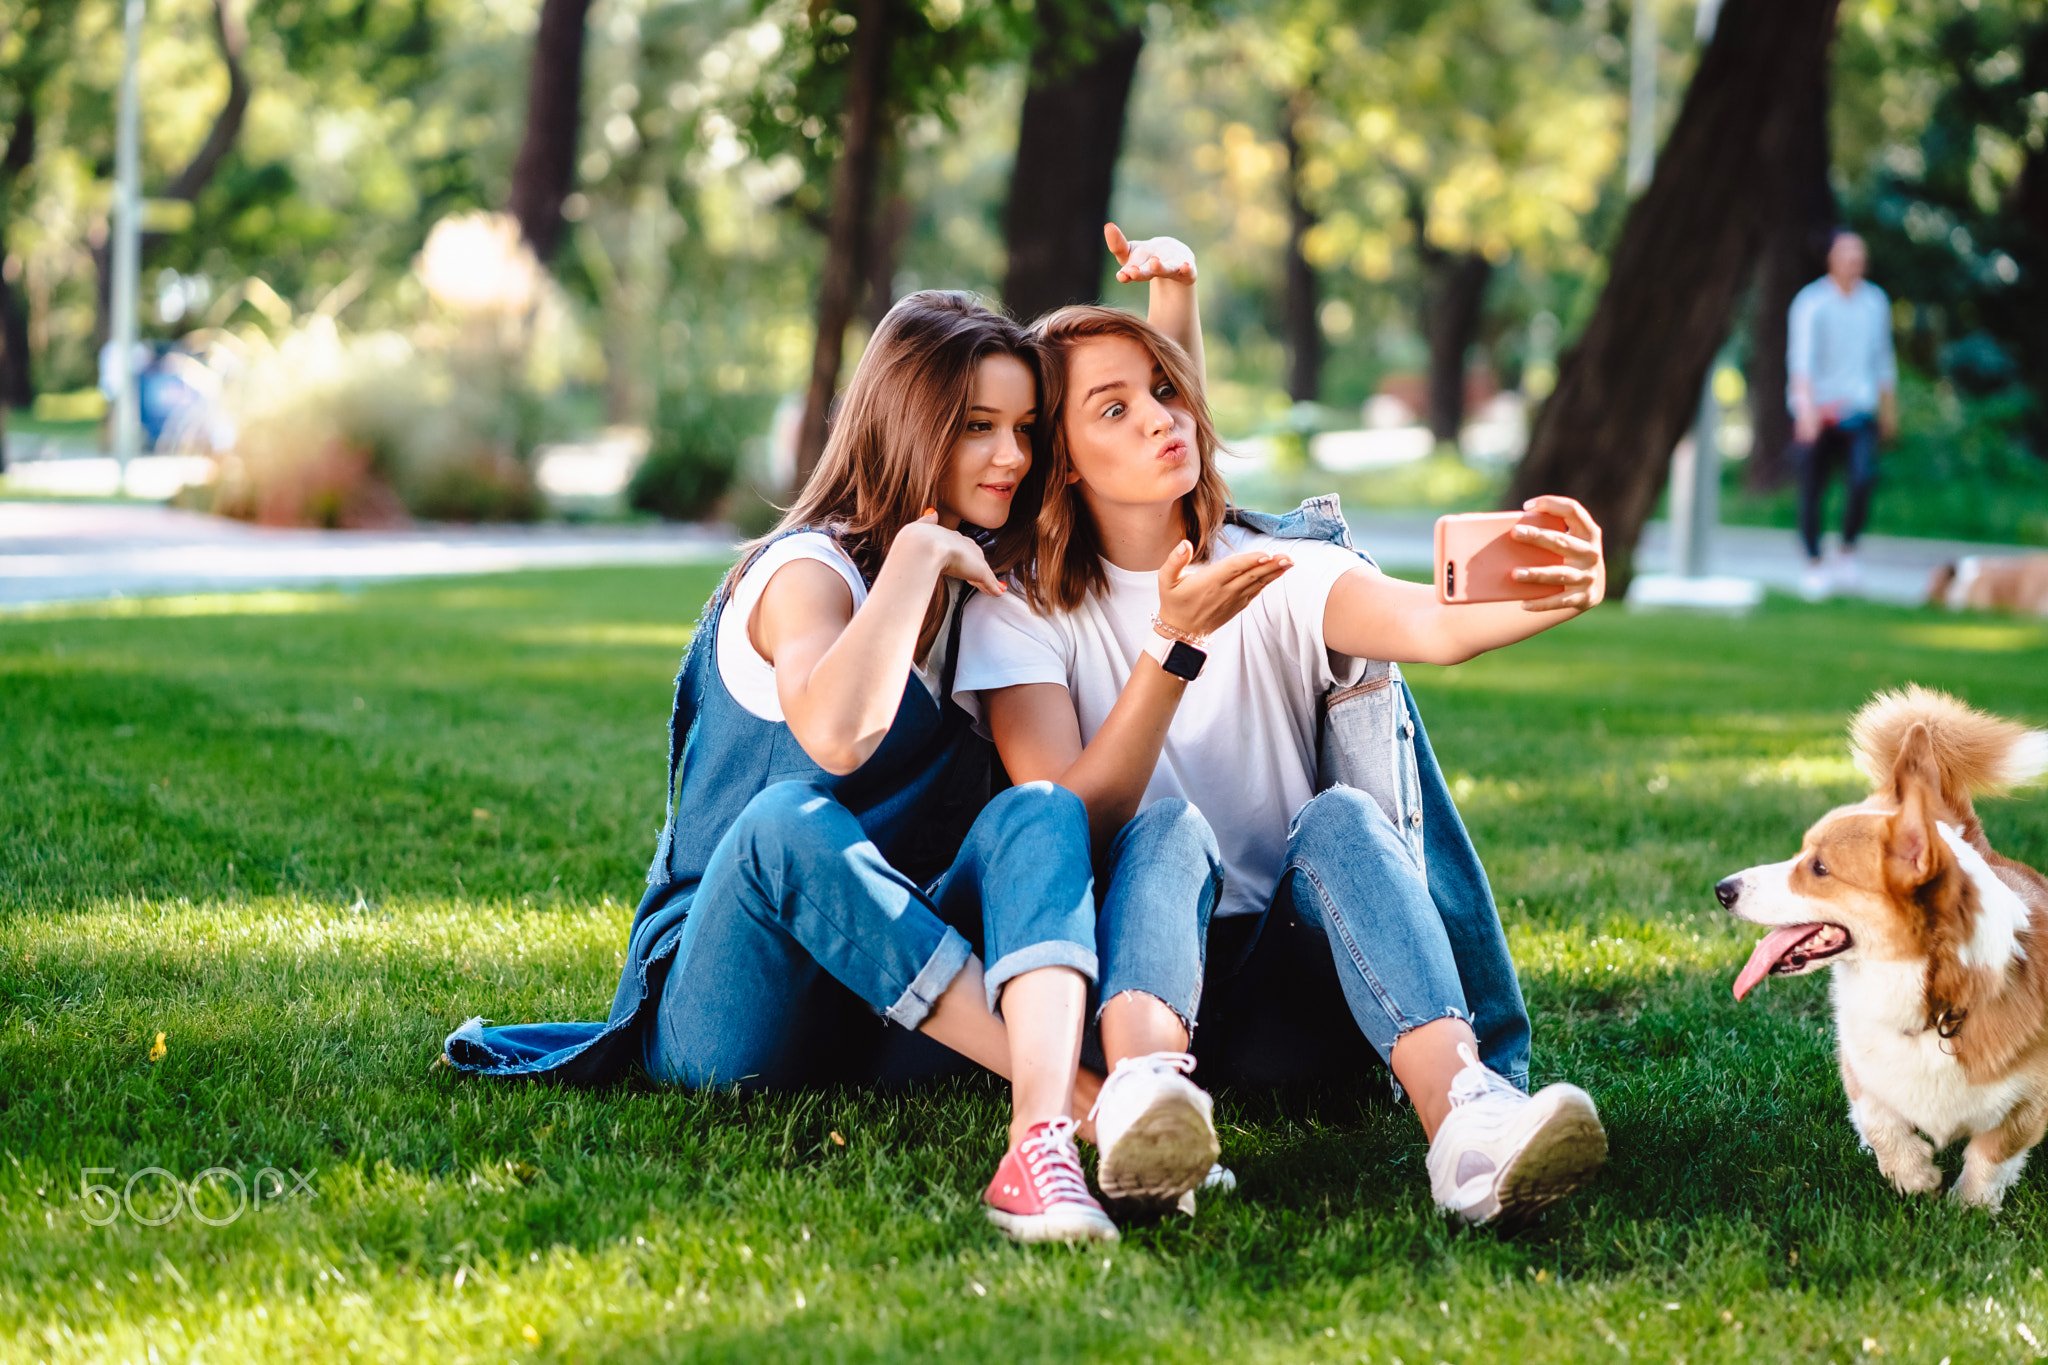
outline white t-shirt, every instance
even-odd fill
[[[799,559],[816,560],[834,569],[847,582],[856,612],[864,605],[869,591],[857,566],[833,538],[822,532],[802,532],[774,542],[749,567],[736,586],[721,617],[715,647],[721,681],[746,711],[767,721],[784,722],[772,665],[757,651],[748,635],[748,622],[775,573],[786,564]],[[948,635],[942,630],[923,666],[912,670],[936,700]],[[958,580],[948,580],[949,594],[958,594]]]
[[[1338,544],[1274,538],[1232,526],[1220,532],[1213,558],[1250,550],[1286,552],[1292,568],[1209,639],[1206,669],[1184,692],[1140,807],[1166,797],[1184,798],[1204,813],[1216,835],[1226,872],[1218,916],[1254,913],[1265,909],[1278,885],[1292,816],[1315,794],[1317,710],[1322,694],[1357,670],[1353,660],[1328,652],[1323,639],[1324,606],[1335,582],[1364,561]],[[1118,699],[1134,664],[1155,633],[1149,621],[1158,608],[1157,573],[1124,571],[1104,561],[1107,588],[1071,611],[1038,616],[1017,591],[997,599],[979,595],[966,609],[954,696],[979,717],[981,692],[1026,683],[1061,683],[1070,690],[1084,744],[1092,740]]]

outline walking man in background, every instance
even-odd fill
[[[1862,238],[1842,230],[1833,237],[1828,256],[1828,273],[1800,290],[1791,306],[1788,325],[1788,402],[1795,422],[1791,459],[1800,481],[1799,529],[1808,559],[1801,590],[1808,600],[1818,600],[1837,590],[1855,593],[1861,586],[1855,545],[1865,525],[1877,476],[1877,446],[1896,432],[1896,373],[1889,300],[1883,290],[1863,278],[1868,254]],[[1840,553],[1831,573],[1821,556],[1822,508],[1832,466],[1838,454],[1847,458],[1847,493]]]

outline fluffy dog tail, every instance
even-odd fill
[[[1974,709],[1945,693],[1910,684],[1902,690],[1877,693],[1849,722],[1855,766],[1878,788],[1889,787],[1898,753],[1914,724],[1924,724],[1929,731],[1942,780],[1942,796],[1949,808],[1960,813],[1971,811],[1971,795],[1997,795],[2036,780],[2048,771],[2048,733]]]

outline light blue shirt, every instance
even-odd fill
[[[1889,299],[1881,288],[1863,280],[1846,297],[1830,277],[1823,276],[1803,288],[1795,297],[1789,312],[1787,366],[1789,380],[1807,379],[1816,405],[1835,404],[1842,418],[1876,413],[1880,392],[1891,389],[1897,384]],[[1788,407],[1793,392],[1788,384]]]

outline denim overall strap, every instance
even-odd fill
[[[668,761],[665,792],[665,812],[657,849],[645,880],[652,887],[665,880],[664,874],[672,847],[676,811],[678,774],[701,701],[694,684],[707,657],[715,661],[715,645],[718,623],[739,575],[731,574],[721,580],[699,617],[675,677],[672,710],[668,726]],[[788,528],[767,538],[754,554],[785,538],[816,529],[807,526]]]

